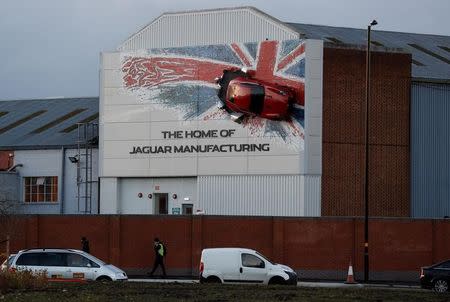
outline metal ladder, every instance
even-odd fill
[[[78,158],[77,165],[77,189],[78,211],[79,213],[90,214],[92,213],[92,198],[93,184],[98,183],[98,180],[92,180],[92,170],[93,148],[98,145],[98,123],[78,123],[77,158]]]

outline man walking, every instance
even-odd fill
[[[154,265],[152,271],[147,275],[152,276],[153,276],[153,274],[156,270],[158,266],[161,266],[163,274],[163,278],[167,277],[166,276],[166,273],[164,263],[164,257],[166,256],[167,252],[166,248],[161,241],[157,238],[155,238],[154,241],[155,260]]]
[[[81,240],[82,250],[87,253],[91,253],[90,252],[89,242],[86,237],[82,237]]]

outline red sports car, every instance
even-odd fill
[[[250,73],[240,70],[225,70],[223,76],[216,81],[220,87],[218,94],[223,106],[231,113],[235,121],[241,118],[244,114],[260,116],[264,118],[277,120],[286,119],[289,115],[290,109],[294,102],[294,96],[292,92],[289,88],[266,82],[252,78]]]

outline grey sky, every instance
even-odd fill
[[[36,98],[62,96],[66,97],[89,96],[98,96],[98,67],[99,55],[101,51],[113,50],[131,34],[164,12],[197,9],[242,6],[253,6],[283,21],[347,27],[364,28],[370,20],[376,18],[379,23],[376,29],[395,31],[438,34],[450,36],[450,0],[310,0],[244,1],[224,0],[219,2],[202,0],[69,0],[0,0],[0,55],[2,59],[0,66],[0,99]]]

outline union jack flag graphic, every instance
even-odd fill
[[[148,50],[144,53],[122,53],[121,60],[123,88],[145,103],[150,104],[159,110],[171,110],[183,120],[196,120],[229,119],[228,113],[216,106],[218,100],[216,79],[222,75],[225,70],[245,68],[251,72],[254,79],[287,87],[294,93],[295,102],[290,117],[285,120],[270,120],[257,116],[246,116],[239,126],[249,128],[251,135],[257,137],[274,137],[286,144],[292,144],[303,149],[304,131],[304,115],[305,93],[304,85],[305,73],[305,45],[303,40],[290,40],[288,41],[265,41],[257,43],[235,43],[229,44],[175,48],[153,49]]]

